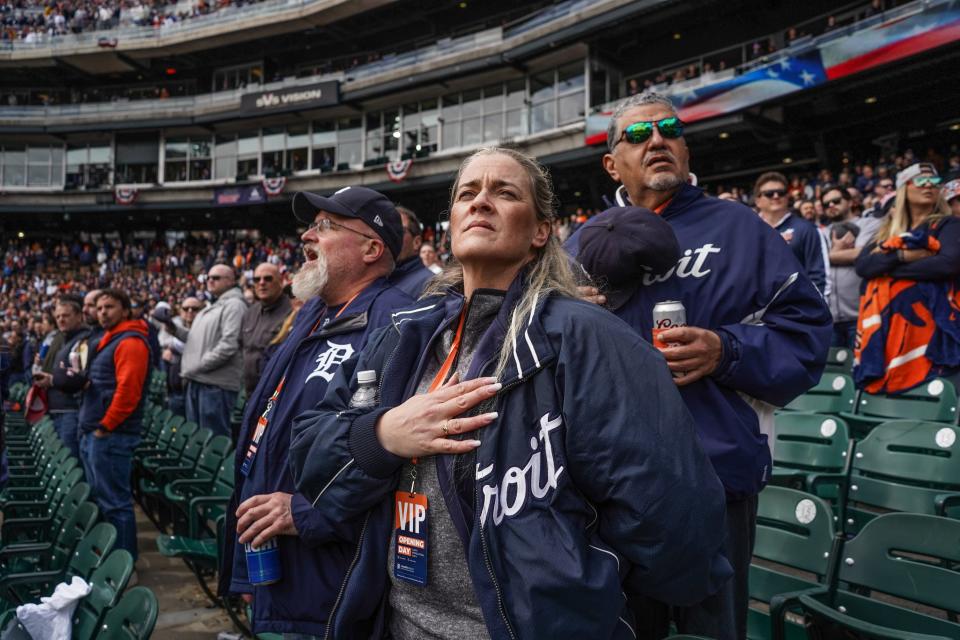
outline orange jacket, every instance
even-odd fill
[[[117,384],[115,393],[101,423],[107,430],[112,431],[131,415],[139,404],[149,369],[150,352],[146,342],[129,337],[122,340],[114,352],[114,365]],[[129,320],[122,322],[104,334],[98,345],[98,349],[104,347],[114,335],[127,331],[136,331],[148,338],[148,330],[145,320]]]

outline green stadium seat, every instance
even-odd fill
[[[937,378],[912,390],[896,395],[875,395],[867,393],[861,393],[856,406],[856,413],[847,411],[839,413],[848,423],[854,436],[859,439],[867,435],[874,426],[890,420],[914,420],[952,424],[957,423],[957,390],[949,380]]]
[[[834,373],[840,373],[850,375],[853,367],[854,355],[853,349],[846,347],[831,347],[829,351],[825,368],[825,372]]]
[[[750,565],[749,584],[751,607],[748,612],[748,640],[767,640],[772,636],[771,623],[767,608],[773,599],[780,594],[806,590],[824,583],[827,578],[836,537],[835,533],[833,511],[827,503],[814,495],[782,487],[768,486],[759,495],[754,561]],[[805,640],[807,636],[799,624],[789,623],[787,640]]]
[[[88,579],[96,568],[101,564],[113,548],[117,536],[116,529],[109,523],[101,522],[93,527],[78,543],[72,555],[67,557],[55,556],[46,570],[9,574],[0,579],[0,600],[16,605],[38,601],[40,596],[50,594],[59,582],[68,582],[75,576]]]
[[[98,509],[92,502],[84,502],[66,518],[60,528],[56,530],[56,536],[52,541],[42,540],[21,541],[0,547],[0,576],[31,571],[42,571],[50,568],[48,562],[71,556],[79,542],[94,525],[98,517]]]
[[[130,553],[122,549],[115,549],[99,567],[95,570],[90,579],[91,592],[79,602],[73,616],[73,640],[88,640],[95,638],[104,620],[108,610],[117,604],[133,571],[134,561]]]
[[[83,477],[83,471],[78,468],[79,463],[75,458],[69,457],[56,467],[52,465],[44,469],[42,474],[38,478],[14,480],[10,480],[10,485],[4,490],[0,499],[0,508],[13,510],[12,505],[28,502],[47,504],[51,502],[55,493],[67,477],[75,478],[73,485]]]
[[[149,515],[150,513],[143,501],[143,497],[140,488],[140,480],[145,477],[152,478],[155,469],[159,467],[178,463],[187,444],[199,428],[194,422],[184,422],[175,427],[170,427],[171,436],[169,441],[158,440],[157,446],[135,451],[132,462],[132,477],[131,484],[135,500],[143,506]],[[177,422],[179,417],[175,415],[169,422]]]
[[[803,491],[810,491],[818,474],[840,474],[846,467],[849,443],[849,431],[845,422],[837,417],[823,414],[809,413],[783,412],[774,416],[775,426],[774,466],[771,480],[772,484],[791,487]],[[836,494],[821,497],[837,498]]]
[[[65,493],[55,495],[46,514],[33,517],[21,517],[5,519],[2,529],[2,538],[4,542],[4,547],[0,547],[0,552],[8,544],[24,541],[31,541],[40,542],[47,541],[58,532],[60,527],[90,496],[90,486],[82,481],[73,486]]]
[[[184,416],[170,415],[161,429],[155,440],[149,442],[143,441],[136,449],[134,455],[134,467],[141,460],[152,455],[159,455],[165,453],[173,438],[180,428],[186,422]],[[196,429],[196,424],[190,423],[195,425],[189,429]]]
[[[151,636],[157,620],[159,608],[156,597],[150,589],[142,586],[136,586],[126,591],[119,603],[110,609],[96,635],[96,640],[147,640]]]
[[[787,411],[810,412],[829,414],[839,414],[843,412],[853,412],[855,405],[856,390],[852,378],[847,374],[825,372],[818,383],[806,393],[800,396],[783,408]]]
[[[857,536],[844,544],[838,565],[837,588],[821,587],[799,595],[795,599],[820,638],[867,638],[881,640],[927,640],[960,638],[960,625],[957,621],[960,608],[960,521],[926,515],[898,513],[883,515],[869,522]],[[778,635],[783,629],[778,610],[776,618]]]
[[[886,422],[873,429],[867,437],[856,445],[849,480],[839,476],[820,475],[816,483],[836,483],[842,487],[846,485],[843,529],[846,534],[854,534],[877,515],[891,511],[950,516],[960,516],[960,443],[956,443],[960,428],[951,425],[907,420]]]
[[[45,487],[18,487],[9,491],[8,498],[0,503],[6,518],[31,517],[43,517],[55,511],[60,502],[67,493],[83,479],[83,471],[77,467],[75,459],[70,459],[57,471],[53,474]]]
[[[162,481],[162,496],[158,496],[166,510],[171,516],[171,522],[174,532],[183,532],[186,528],[187,509],[192,498],[210,494],[219,476],[224,473],[229,473],[229,481],[232,487],[233,475],[233,453],[232,442],[229,437],[221,435],[211,439],[198,459],[196,465],[189,473],[179,474],[179,477],[169,476]]]

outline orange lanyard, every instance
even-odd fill
[[[670,198],[670,199],[666,201],[659,206],[653,209],[654,213],[658,214],[656,215],[661,215],[664,209],[671,203],[673,198]]]
[[[466,314],[466,304],[461,312],[457,328],[450,351],[442,364],[440,369],[435,376],[428,389],[428,393],[437,390],[445,381],[451,369],[459,351]],[[415,467],[418,463],[418,458],[414,457],[411,461]],[[413,477],[415,483],[416,474],[414,470]],[[411,485],[411,494],[412,490],[413,485]]]
[[[357,291],[343,306],[335,315],[334,318],[335,319],[339,318],[354,300],[358,297],[361,292]]]
[[[429,387],[428,392],[432,392],[439,388],[444,383],[457,356],[461,341],[463,327],[465,322],[466,306],[461,312],[457,329],[449,352],[440,369],[435,376]]]

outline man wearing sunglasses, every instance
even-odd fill
[[[823,246],[816,227],[790,211],[786,176],[777,172],[767,172],[758,177],[754,186],[755,203],[760,217],[779,233],[788,244],[810,279],[820,292],[825,293],[826,278]]]
[[[164,335],[168,337],[161,343],[167,345],[162,354],[162,358],[167,364],[167,406],[175,415],[185,415],[186,399],[185,395],[186,384],[181,375],[181,366],[182,356],[185,345],[183,341],[176,336],[175,331],[164,331]],[[204,304],[201,300],[193,296],[188,296],[182,300],[179,306],[179,315],[171,317],[169,307],[158,306],[153,315],[153,319],[186,331],[190,329],[197,314],[203,308]]]
[[[821,232],[829,249],[829,292],[826,296],[834,322],[832,346],[853,347],[859,306],[861,278],[856,274],[853,265],[860,250],[857,246],[857,240],[861,232],[860,219],[853,214],[852,205],[852,197],[848,190],[839,186],[826,188],[822,193],[821,203],[829,225]]]
[[[650,341],[654,304],[671,299],[684,303],[688,326],[662,332],[661,350],[698,428],[701,442],[726,490],[727,513],[724,548],[735,575],[705,602],[672,608],[679,632],[726,640],[745,639],[748,602],[747,580],[756,524],[757,495],[769,478],[772,457],[766,434],[771,432],[773,407],[782,406],[814,385],[821,375],[829,345],[831,318],[823,299],[780,235],[743,204],[708,197],[701,189],[689,184],[689,152],[683,136],[683,124],[669,99],[649,93],[629,97],[616,108],[608,127],[608,153],[602,158],[605,170],[617,183],[616,204],[642,206],[661,215],[677,236],[681,258],[667,273],[642,275],[636,292],[614,312]],[[638,637],[659,638],[668,636],[669,606],[630,593],[639,620],[647,621]],[[566,244],[573,255],[579,255],[579,231]],[[616,273],[591,273],[598,280],[617,282]]]
[[[242,358],[239,342],[242,319],[247,306],[241,291],[236,285],[236,277],[232,267],[219,263],[209,269],[206,280],[207,289],[213,303],[198,312],[190,329],[174,328],[176,336],[185,342],[181,363],[181,376],[186,382],[186,418],[197,423],[202,428],[209,428],[217,435],[231,435],[230,415],[241,387]]]
[[[284,294],[284,284],[280,270],[276,265],[265,261],[255,268],[252,279],[256,301],[247,308],[243,318],[241,334],[241,345],[243,357],[243,380],[245,389],[248,396],[252,393],[259,379],[261,371],[264,350],[276,335],[291,310],[291,302],[288,296]]]
[[[363,523],[326,523],[303,495],[297,493],[287,467],[292,421],[315,407],[344,362],[360,353],[371,334],[390,323],[393,312],[411,305],[414,300],[388,282],[402,251],[406,231],[396,208],[384,195],[363,187],[347,187],[329,196],[298,192],[292,202],[295,216],[308,227],[301,237],[305,262],[291,283],[295,297],[303,303],[291,331],[263,366],[259,379],[246,404],[237,445],[237,479],[225,529],[229,532],[220,575],[220,593],[242,594],[252,605],[254,633],[302,634],[295,637],[325,637],[328,619],[355,550],[354,539]],[[284,574],[279,582],[266,586],[249,584],[244,543],[259,545],[276,538]]]

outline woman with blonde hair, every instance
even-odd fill
[[[895,393],[907,390],[936,377],[956,377],[960,369],[960,221],[951,215],[940,188],[940,178],[931,163],[916,163],[897,175],[897,191],[892,209],[880,226],[873,241],[866,245],[855,263],[856,273],[868,281],[860,301],[854,374],[856,384],[871,393]]]
[[[296,421],[289,460],[298,487],[331,524],[331,534],[356,540],[358,551],[329,622],[333,638],[614,638],[635,639],[637,626],[627,598],[641,594],[671,603],[692,604],[715,592],[732,571],[721,553],[725,497],[661,355],[610,313],[577,298],[569,263],[550,227],[556,215],[552,187],[543,167],[514,150],[495,148],[478,151],[463,162],[452,189],[450,216],[452,261],[415,307],[394,314],[393,324],[341,369],[320,406]],[[363,405],[357,379],[377,378],[377,399]]]

